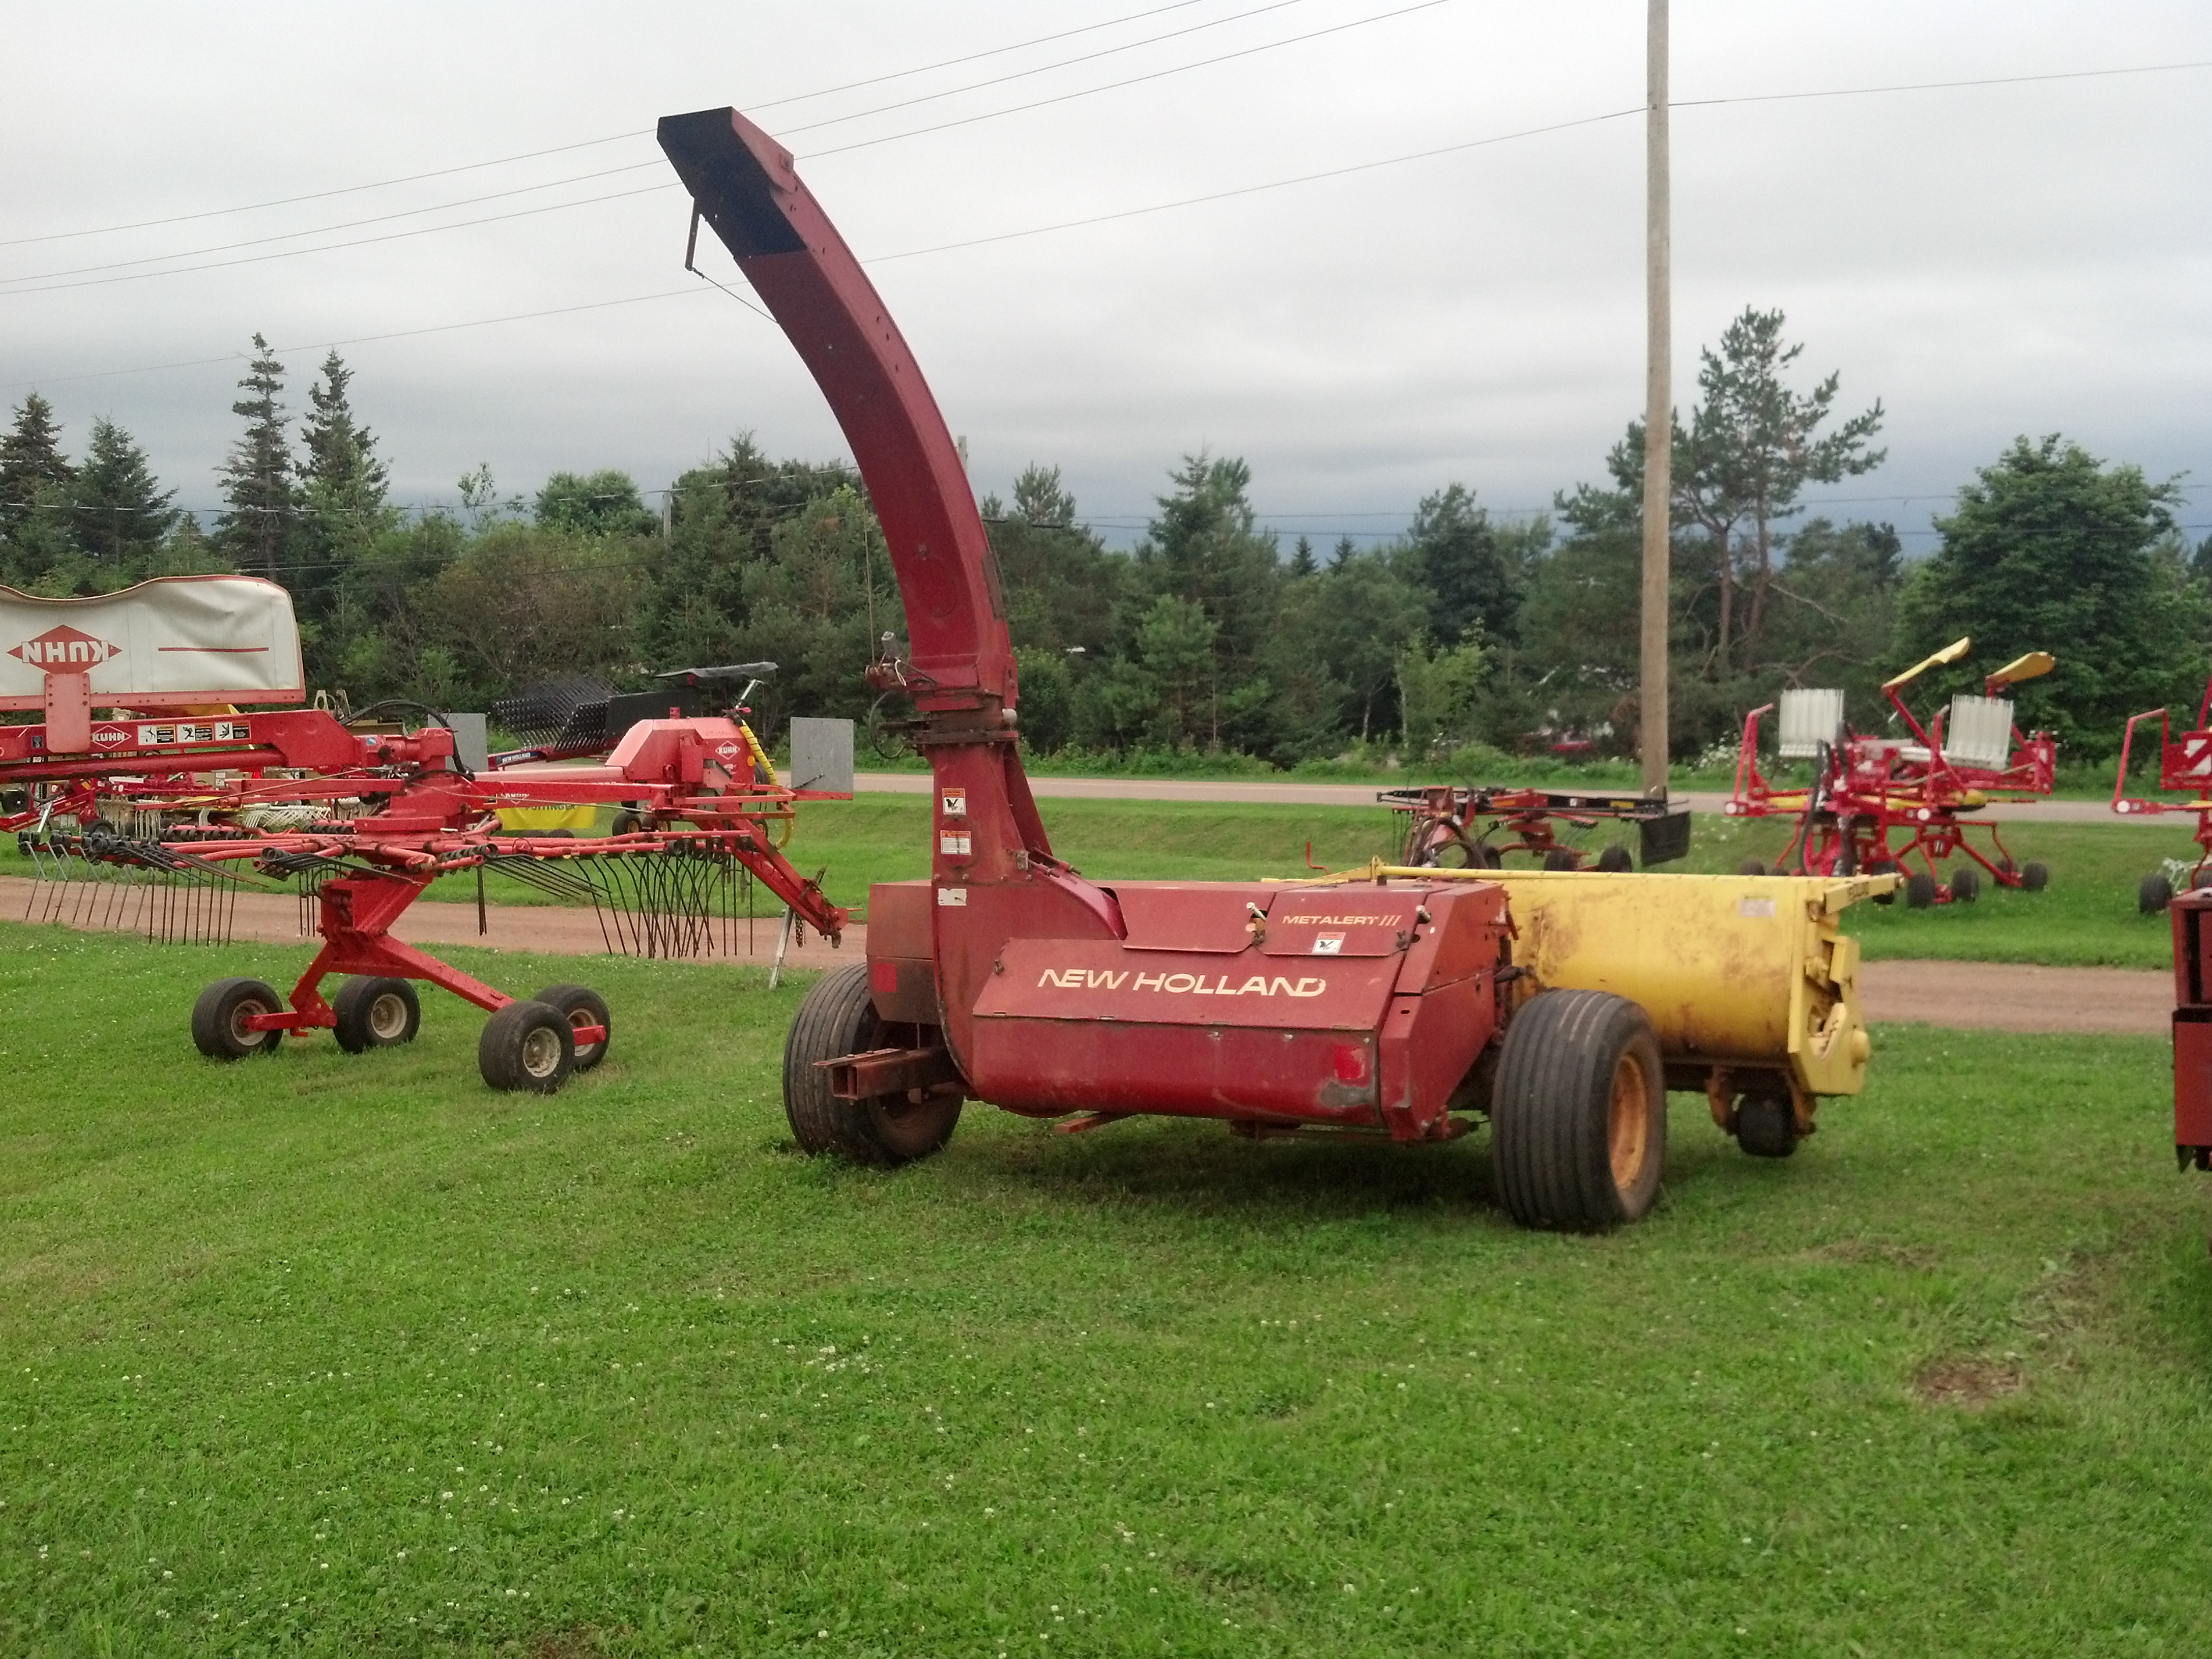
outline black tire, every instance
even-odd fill
[[[2049,884],[2050,874],[2047,866],[2039,861],[2031,860],[2022,866],[2020,872],[2022,890],[2028,891],[2041,891]]]
[[[782,1086],[787,1120],[799,1147],[810,1154],[832,1153],[861,1164],[889,1170],[930,1155],[946,1145],[957,1127],[963,1102],[957,1094],[937,1095],[918,1106],[894,1097],[849,1102],[831,1095],[829,1073],[815,1062],[884,1047],[882,1024],[870,999],[867,965],[860,963],[823,975],[805,996],[787,1035]]]
[[[283,1035],[281,1030],[246,1030],[241,1023],[248,1015],[282,1012],[283,1002],[277,993],[264,982],[252,978],[228,978],[209,984],[197,1000],[191,1018],[191,1036],[199,1053],[211,1059],[230,1061],[276,1052]]]
[[[1898,867],[1894,860],[1887,859],[1877,859],[1868,862],[1863,872],[1869,876],[1892,874],[1896,872]],[[1874,902],[1887,906],[1893,903],[1895,895],[1893,891],[1875,896]]]
[[[1637,1003],[1607,993],[1565,988],[1537,994],[1515,1012],[1502,1048],[1492,1107],[1492,1157],[1499,1196],[1508,1212],[1522,1226],[1577,1231],[1603,1231],[1642,1218],[1656,1198],[1663,1164],[1666,1122],[1663,1074],[1659,1048],[1648,1017]]]
[[[1441,821],[1431,821],[1426,825],[1418,826],[1410,838],[1405,862],[1413,866],[1462,869],[1481,866],[1477,848],[1457,828]]]
[[[1606,848],[1600,853],[1596,863],[1598,871],[1607,872],[1632,872],[1634,868],[1633,856],[1626,847],[1615,844]]]
[[[2138,885],[2138,911],[2145,915],[2160,914],[2168,908],[2173,896],[2172,884],[2163,873],[2145,876]]]
[[[496,1011],[486,1023],[479,1042],[479,1068],[485,1084],[496,1090],[550,1094],[557,1091],[573,1067],[574,1054],[572,1029],[568,1017],[557,1010],[535,1000],[513,1002]]]
[[[337,1022],[333,1033],[340,1048],[349,1054],[413,1041],[420,1030],[421,1016],[419,998],[411,982],[398,977],[353,976],[345,981],[331,1004]]]
[[[1478,842],[1473,843],[1474,860],[1469,867],[1495,870],[1503,868],[1503,856],[1498,848],[1486,842]]]
[[[595,992],[583,986],[562,984],[549,987],[538,993],[535,1000],[562,1013],[573,1029],[595,1024],[605,1029],[607,1036],[595,1043],[574,1043],[573,1069],[579,1073],[592,1069],[604,1060],[611,1041],[611,1015],[605,1001]]]
[[[1957,867],[1951,872],[1948,884],[1953,902],[1961,903],[1972,903],[1980,895],[1981,884],[1979,872],[1970,864]]]
[[[1739,875],[1751,877],[1764,877],[1769,873],[1765,862],[1758,858],[1747,858],[1740,862],[1737,870]]]
[[[1793,1103],[1789,1094],[1759,1093],[1744,1095],[1737,1103],[1735,1113],[1735,1137],[1741,1150],[1750,1156],[1768,1158],[1785,1158],[1794,1154],[1799,1140]]]
[[[1556,872],[1577,870],[1580,866],[1579,854],[1569,848],[1554,847],[1545,854],[1542,866],[1545,870]]]
[[[1904,889],[1908,907],[1917,909],[1930,908],[1937,902],[1938,884],[1932,872],[1923,871],[1911,872],[1907,878]]]

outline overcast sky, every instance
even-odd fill
[[[504,491],[532,492],[551,470],[621,466],[653,489],[747,428],[774,454],[839,455],[842,437],[780,332],[680,270],[686,207],[648,134],[659,115],[735,102],[784,139],[901,321],[986,492],[1033,460],[1060,465],[1087,518],[1137,526],[1180,454],[1204,447],[1248,459],[1262,514],[1288,533],[1391,531],[1423,493],[1459,479],[1500,511],[1534,509],[1601,465],[1643,397],[1643,0],[970,0],[595,5],[79,3],[10,9],[0,186],[0,399],[44,391],[76,452],[100,413],[136,434],[183,505],[211,507],[249,335],[286,347],[296,411],[324,343],[340,341],[403,500],[452,501],[459,475],[488,461]],[[1887,518],[1912,531],[2016,434],[2063,431],[2100,454],[2187,478],[2198,537],[2212,512],[2212,67],[2109,77],[1677,108],[1674,153],[1677,404],[1689,405],[1698,349],[1747,304],[1784,308],[1811,374],[1840,369],[1846,406],[1884,400],[1888,464],[1827,494],[1838,515]],[[2212,61],[2212,8],[2201,0],[1675,1],[1673,76],[1678,102]],[[1584,125],[1230,199],[912,258],[886,258],[1581,120]],[[642,193],[422,235],[405,232],[617,192]],[[441,326],[633,299],[528,320]],[[741,288],[719,248],[702,263]]]

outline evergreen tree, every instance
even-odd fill
[[[354,374],[334,349],[324,360],[319,380],[310,387],[311,411],[302,424],[301,481],[313,550],[321,556],[366,544],[382,528],[388,493],[388,466],[375,454],[377,441],[371,430],[359,424],[350,406],[349,388]]]
[[[284,407],[280,399],[285,369],[258,331],[252,337],[256,354],[239,386],[246,395],[232,404],[233,412],[246,420],[246,426],[220,471],[228,507],[217,523],[217,541],[240,565],[252,572],[275,576],[295,543],[300,501]]]
[[[1108,550],[1097,533],[1078,524],[1076,499],[1062,487],[1060,470],[1031,465],[1014,482],[1011,512],[994,495],[985,497],[981,508],[1000,570],[1006,612],[1015,646],[1056,654],[1079,645],[1087,653],[1102,650],[1111,638],[1114,604],[1127,560]],[[1030,682],[1024,678],[1025,710]]]
[[[586,475],[564,471],[553,473],[534,500],[534,520],[540,528],[569,532],[587,537],[647,536],[659,531],[659,515],[644,504],[636,482],[620,470],[605,469]]]
[[[1420,501],[1410,532],[1408,551],[1411,574],[1434,595],[1436,609],[1431,625],[1434,636],[1449,644],[1477,635],[1493,641],[1511,638],[1518,602],[1516,573],[1509,568],[1505,550],[1473,492],[1456,482]]]
[[[34,390],[17,407],[12,428],[0,441],[0,538],[19,541],[38,506],[41,491],[65,491],[75,474],[59,447],[60,430],[50,404]]]
[[[161,489],[143,452],[127,432],[103,416],[93,423],[87,457],[73,485],[76,538],[92,568],[92,580],[97,587],[108,588],[141,579],[147,572],[181,515],[169,505],[175,492]]]

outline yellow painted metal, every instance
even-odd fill
[[[2055,658],[2048,652],[2034,651],[2024,654],[1987,677],[1987,684],[1991,686],[2014,684],[2050,673],[2056,665]]]
[[[1932,654],[1911,668],[1885,682],[1881,689],[1887,692],[1909,683],[1930,668],[1955,662],[1966,654],[1971,647],[1971,637],[1963,637],[1950,645]]]
[[[1824,878],[1531,871],[1455,871],[1383,866],[1379,861],[1335,880],[1485,880],[1504,886],[1516,935],[1513,957],[1534,989],[1579,988],[1607,991],[1638,1002],[1650,1018],[1668,1065],[1780,1073],[1808,1107],[1812,1097],[1859,1093],[1872,1048],[1856,995],[1857,944],[1839,933],[1837,919],[1850,905],[1899,888],[1899,875]]]

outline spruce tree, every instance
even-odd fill
[[[256,353],[246,376],[237,384],[246,395],[233,404],[233,412],[246,420],[246,427],[220,472],[228,507],[217,522],[217,541],[242,568],[272,577],[284,562],[299,524],[299,498],[283,404],[279,400],[285,369],[258,331],[252,337]]]
[[[29,393],[15,410],[12,428],[0,441],[0,536],[12,541],[18,539],[29,520],[41,492],[65,490],[75,473],[59,447],[60,429],[49,403],[35,391]]]
[[[349,388],[354,374],[334,349],[321,366],[321,379],[310,387],[311,411],[302,424],[301,438],[304,457],[300,471],[307,517],[319,553],[364,541],[377,529],[386,503],[389,469],[375,453],[377,439],[368,428],[358,423],[349,404]]]
[[[169,505],[175,492],[161,489],[143,452],[126,432],[103,416],[94,422],[86,460],[77,474],[73,489],[76,542],[94,567],[101,586],[140,577],[181,515]]]

